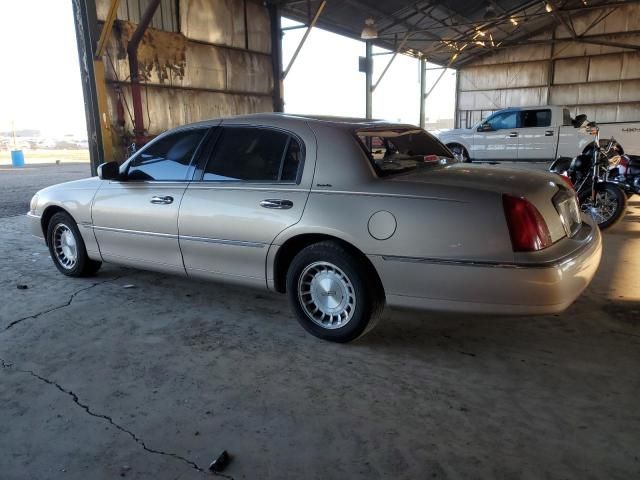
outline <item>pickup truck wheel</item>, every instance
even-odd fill
[[[465,163],[469,163],[472,161],[471,160],[467,151],[464,147],[458,144],[449,144],[451,145],[447,145],[454,155],[461,161]]]
[[[331,241],[324,241],[309,246],[300,251],[293,259],[287,273],[287,292],[291,306],[300,324],[312,335],[325,340],[342,343],[349,342],[365,334],[377,323],[384,306],[384,295],[377,279],[372,275],[364,261],[353,255],[339,243]]]
[[[64,212],[59,212],[52,216],[47,226],[47,242],[51,257],[57,269],[66,276],[77,277],[82,277],[94,275],[100,268],[102,262],[91,260],[87,255],[85,245],[79,231],[76,223],[70,215]]]

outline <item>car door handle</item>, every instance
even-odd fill
[[[169,204],[173,203],[174,198],[171,196],[153,196],[150,201],[150,203],[155,204]]]
[[[293,207],[293,202],[289,200],[275,199],[266,199],[260,202],[260,206],[265,208],[276,209],[289,209]]]
[[[545,132],[545,136],[552,136],[554,135],[554,131],[552,130],[548,130],[546,131]]]
[[[516,132],[511,132],[509,135],[509,137],[513,138],[518,137],[518,133]]]

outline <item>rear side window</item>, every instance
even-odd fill
[[[192,162],[195,153],[206,132],[206,128],[181,131],[166,135],[158,140],[151,143],[131,159],[127,168],[127,178],[131,180],[154,181],[181,181],[190,180],[193,173],[194,166]]]
[[[221,132],[214,149],[205,166],[203,177],[203,181],[236,181],[259,182],[276,182],[280,181],[293,182],[297,179],[302,163],[302,148],[297,139],[284,132],[266,128],[244,127],[225,127]]]
[[[397,173],[405,172],[426,166],[441,165],[455,162],[451,153],[439,140],[421,129],[403,129],[375,130],[362,130],[355,132],[361,146],[369,158],[377,174],[382,177]]]
[[[521,112],[521,128],[543,127],[547,127],[551,125],[551,112],[548,108],[543,110],[527,110]]]

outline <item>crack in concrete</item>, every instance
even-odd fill
[[[65,388],[56,382],[40,375],[34,371],[18,368],[12,363],[0,358],[0,364],[3,368],[30,375],[39,380],[57,389],[61,392],[72,398],[73,402],[83,409],[89,415],[99,419],[105,420],[118,430],[126,434],[130,437],[146,451],[153,454],[171,457],[184,463],[201,473],[207,473],[198,464],[191,460],[178,454],[155,449],[150,447],[140,438],[130,430],[115,422],[110,416],[95,412],[86,404],[82,402],[74,392]],[[233,477],[216,472],[211,472],[213,475],[233,480]]]
[[[65,308],[71,305],[76,296],[81,293],[89,290],[95,287],[106,283],[116,281],[124,276],[119,276],[99,282],[96,282],[91,285],[78,290],[71,294],[68,300],[63,304],[53,307],[49,308],[38,313],[23,317],[18,319],[11,322],[5,327],[4,331],[6,331],[26,320],[35,319],[41,316],[51,312]]]

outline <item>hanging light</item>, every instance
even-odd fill
[[[550,2],[546,2],[545,5],[545,9],[547,13],[551,13],[553,11],[553,7],[551,3]]]
[[[517,26],[518,25],[518,21],[513,17],[512,18],[511,16],[510,21],[514,26]]]
[[[371,18],[367,18],[365,21],[365,25],[362,31],[361,35],[361,39],[367,40],[374,39],[378,38],[378,32],[375,26],[375,20]]]

